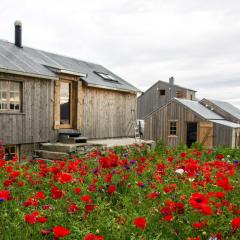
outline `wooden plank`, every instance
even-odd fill
[[[205,146],[210,148],[213,147],[213,124],[212,122],[208,122],[200,121],[198,127],[198,141],[204,145]]]

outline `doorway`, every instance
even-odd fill
[[[72,128],[72,110],[71,112],[72,104],[72,83],[69,81],[61,81],[60,84],[60,128]]]
[[[188,122],[187,125],[187,146],[189,147],[193,146],[191,145],[197,141],[197,123],[195,122]]]

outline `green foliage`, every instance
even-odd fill
[[[53,232],[45,235],[40,234],[41,230],[49,230],[58,225],[64,226],[72,232],[61,239],[75,239],[82,240],[89,233],[93,233],[99,236],[103,236],[105,240],[130,239],[134,240],[181,239],[194,239],[209,240],[221,240],[215,236],[220,233],[223,239],[240,239],[240,229],[232,229],[231,220],[240,216],[240,186],[239,182],[240,160],[240,154],[239,149],[219,148],[207,149],[198,143],[189,148],[182,144],[175,148],[165,146],[163,142],[159,140],[154,151],[150,150],[147,145],[122,147],[118,147],[99,152],[91,152],[84,156],[76,156],[66,162],[54,162],[50,163],[38,162],[21,165],[14,161],[6,162],[0,159],[0,220],[2,224],[0,225],[1,239],[5,240],[28,239],[35,240],[54,239]],[[25,221],[25,216],[37,211],[43,217],[47,218],[47,222],[30,224]],[[194,193],[200,193],[209,201],[203,206],[194,208],[190,201]],[[38,191],[44,192],[45,199],[38,199],[38,205],[23,206],[28,199],[35,196]],[[133,225],[136,217],[145,217],[148,225],[143,230]],[[51,190],[53,186],[57,186],[63,194],[62,198],[54,199]],[[1,200],[2,190],[9,190],[12,199]],[[73,213],[69,212],[69,206],[74,203],[78,206],[78,210]],[[208,215],[202,212],[202,207],[210,206],[212,212]],[[195,222],[202,222],[206,224],[201,228],[192,227]],[[90,195],[91,201],[87,203],[82,200],[82,196]],[[86,204],[96,207],[90,212],[86,213]],[[229,180],[228,184],[222,185],[217,182],[225,178]],[[115,186],[117,190],[112,193],[108,192],[110,186]],[[216,198],[214,194],[223,192],[223,197]],[[63,179],[64,174],[73,177],[69,180]],[[182,174],[175,171],[182,168],[186,169]],[[76,187],[82,189],[78,195],[75,191]],[[177,204],[183,204],[183,208],[176,208]],[[44,206],[49,206],[49,209],[44,209]]]

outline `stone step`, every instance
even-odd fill
[[[59,143],[42,143],[40,146],[41,150],[43,150],[55,152],[59,152],[70,153],[76,151],[77,147],[77,146],[73,144]]]
[[[57,152],[42,150],[36,150],[34,151],[35,153],[38,157],[39,158],[54,160],[64,160],[66,158],[68,159],[69,158],[69,154],[64,152]]]
[[[72,142],[72,144],[77,143],[87,143],[87,138],[85,137],[64,137],[58,140],[62,143],[67,143],[71,144]]]

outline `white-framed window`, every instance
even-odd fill
[[[177,125],[177,121],[169,121],[169,135],[172,136],[177,136],[177,130],[178,132]]]
[[[21,110],[21,103],[22,87],[22,83],[20,82],[10,81],[0,80],[0,111],[7,111],[20,112]]]

